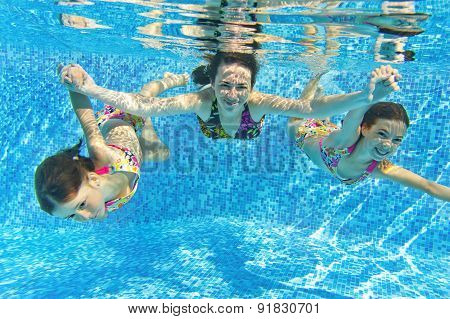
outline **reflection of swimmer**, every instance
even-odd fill
[[[94,3],[89,1],[83,0],[59,0],[61,1],[57,1],[56,4],[61,5],[69,6],[82,5],[93,5]]]
[[[186,36],[197,40],[199,45],[215,51],[223,50],[245,52],[250,53],[259,48],[263,38],[262,34],[256,41],[256,35],[261,34],[262,26],[253,20],[254,16],[246,11],[248,9],[246,3],[239,2],[239,10],[232,10],[238,8],[230,8],[228,3],[226,8],[221,6],[220,2],[215,4],[211,3],[206,3],[201,13],[193,25],[183,25],[181,29],[181,33]]]
[[[409,37],[418,34],[423,30],[418,25],[418,21],[412,21],[412,27],[407,35],[403,29],[400,33],[394,31],[391,26],[387,28],[385,24],[378,27],[381,29],[376,41],[374,50],[375,54],[375,61],[384,63],[388,62],[401,63],[409,61],[414,61],[415,52],[405,49]],[[397,15],[404,15],[411,18],[413,17],[424,20],[429,17],[421,14],[415,15],[415,3],[411,1],[395,2],[385,1],[382,4],[383,15],[394,17]],[[403,22],[398,22],[396,29],[406,24]],[[388,31],[381,32],[381,30],[388,28]]]
[[[110,27],[98,24],[97,24],[95,20],[87,18],[81,16],[65,14],[61,14],[59,17],[60,23],[65,26],[74,28],[79,29],[101,29],[110,28]]]
[[[316,120],[290,119],[288,127],[289,136],[296,141],[297,146],[320,168],[329,173],[346,185],[358,183],[369,177],[387,179],[400,184],[420,190],[445,201],[450,201],[450,188],[428,180],[408,170],[393,164],[386,159],[394,153],[402,142],[409,124],[408,114],[401,104],[387,102],[379,102],[374,104],[370,104],[350,112],[346,115],[341,128],[327,120]],[[393,81],[398,75],[396,71],[388,66],[374,70],[373,78],[385,81]],[[309,85],[308,89],[314,91],[317,86],[318,79],[314,79]]]
[[[419,23],[428,19],[429,15],[425,14],[415,13],[409,14],[381,14],[377,16],[370,16],[365,19],[364,23],[371,25],[376,26],[379,32],[381,33],[394,35],[408,37],[417,35],[423,33],[425,30],[419,26]]]
[[[162,32],[162,28],[163,24],[160,22],[154,22],[143,27],[139,27],[138,26],[137,31],[141,34],[160,37],[163,36]]]
[[[102,0],[100,1],[107,2],[112,2],[127,3],[136,4],[138,5],[152,7],[159,3],[166,1],[164,0]]]
[[[107,106],[95,117],[89,98],[79,93],[69,91],[73,109],[83,129],[87,143],[89,157],[80,156],[82,142],[68,149],[62,151],[44,160],[38,167],[35,174],[35,190],[41,209],[54,216],[78,221],[99,220],[106,218],[110,212],[120,208],[132,198],[137,189],[141,165],[144,160],[165,160],[169,154],[167,147],[159,140],[149,118],[145,120],[138,116],[134,116],[111,106]],[[164,78],[158,81],[151,82],[143,87],[139,94],[150,97],[155,96],[172,87],[186,84],[186,76],[180,75],[166,74]],[[61,77],[64,81],[71,81],[64,73],[60,67]],[[72,76],[82,76],[80,72],[72,69]],[[143,130],[141,136],[136,135],[139,130]]]
[[[96,85],[92,78],[81,68],[75,70],[83,73],[83,77],[75,79],[68,85],[70,89],[93,97],[122,109],[135,115],[148,116],[152,115],[163,116],[175,115],[185,113],[193,113],[197,115],[199,124],[204,135],[213,139],[222,138],[251,139],[261,135],[265,114],[278,114],[287,116],[308,117],[325,117],[340,114],[349,110],[363,106],[371,101],[375,102],[387,96],[392,90],[390,85],[382,91],[379,87],[385,84],[369,82],[370,86],[362,91],[346,94],[321,97],[311,100],[303,98],[292,99],[270,94],[261,93],[253,90],[258,69],[258,64],[254,55],[232,52],[218,52],[211,60],[206,73],[210,87],[198,92],[166,98],[148,98],[135,94],[112,91]]]
[[[390,62],[399,63],[409,61],[414,61],[415,52],[409,50],[405,50],[405,46],[407,42],[407,37],[393,38],[385,38],[382,34],[377,37],[375,45],[375,61],[383,63]]]
[[[313,23],[304,24],[304,33],[309,36],[299,42],[307,48],[304,54],[317,56],[322,50],[317,44],[322,44],[325,39],[325,49],[323,54],[325,57],[336,55],[340,46],[338,39],[342,37],[366,37],[371,36],[377,38],[375,48],[375,60],[379,62],[393,62],[397,63],[401,62],[414,60],[414,51],[404,49],[407,42],[407,38],[420,34],[425,31],[419,24],[429,18],[429,15],[415,12],[414,1],[406,1],[398,2],[384,1],[381,5],[382,13],[377,15],[371,15],[358,13],[353,15],[344,14],[341,10],[335,10],[335,6],[338,2],[325,3],[319,8],[316,3],[316,10],[303,11],[302,17],[307,17],[311,19]],[[313,5],[307,7],[314,9]]]

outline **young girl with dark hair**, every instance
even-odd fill
[[[297,146],[302,149],[315,165],[326,171],[345,184],[354,184],[360,182],[369,177],[388,179],[406,186],[420,190],[442,200],[450,201],[450,188],[428,180],[406,169],[391,163],[387,158],[395,152],[402,142],[409,126],[409,119],[406,111],[401,104],[389,102],[378,102],[349,112],[343,120],[342,129],[328,120],[311,119],[307,120],[292,118],[288,124],[288,135],[295,140]],[[309,83],[305,95],[314,95],[317,87],[318,77]],[[378,68],[375,72],[384,72]]]
[[[258,64],[254,55],[250,54],[231,52],[218,52],[210,61],[209,66],[197,70],[194,74],[199,84],[207,84],[208,78],[210,86],[204,88],[198,92],[166,98],[145,97],[139,94],[126,93],[109,90],[96,85],[92,78],[80,67],[66,66],[61,74],[61,82],[73,90],[95,98],[133,114],[143,116],[160,116],[175,115],[183,113],[196,113],[203,134],[212,139],[225,138],[250,139],[257,137],[262,132],[265,114],[278,114],[287,116],[306,117],[325,117],[339,114],[380,100],[398,88],[396,82],[399,78],[398,72],[391,68],[382,76],[372,76],[369,81],[368,86],[362,91],[346,94],[321,97],[311,100],[302,98],[296,99],[290,99],[275,95],[261,93],[253,90],[258,69]],[[75,71],[83,75],[75,77]]]
[[[83,221],[95,219],[104,219],[110,212],[120,208],[131,199],[137,189],[140,172],[140,166],[143,160],[165,160],[168,156],[168,149],[159,141],[149,118],[145,120],[138,116],[131,115],[111,106],[107,106],[95,117],[89,98],[77,92],[69,91],[73,108],[82,127],[86,139],[89,157],[80,156],[82,140],[76,145],[47,158],[37,167],[35,174],[35,189],[37,198],[42,209],[51,215],[62,218]],[[143,87],[140,94],[144,96],[155,96],[169,88],[186,84],[187,77],[183,75],[166,74],[162,80],[151,82]],[[141,130],[141,136],[136,135]]]

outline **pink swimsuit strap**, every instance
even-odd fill
[[[343,179],[336,174],[337,167],[342,156],[351,154],[356,148],[356,143],[345,149],[345,153],[335,153],[332,148],[327,149],[323,147],[323,138],[319,139],[320,154],[324,163],[335,177],[337,178],[342,182],[348,184],[352,184],[363,180],[368,177],[368,175],[372,173],[377,166],[379,162],[373,160],[360,177],[353,179]]]
[[[101,168],[96,170],[95,171],[96,174],[101,175],[109,174],[110,172],[110,166],[105,166]]]
[[[372,173],[376,167],[377,167],[378,163],[377,161],[373,160],[371,164],[367,167],[366,171],[370,173]]]
[[[373,160],[369,166],[367,167],[366,171],[370,173],[374,172],[373,171],[376,167],[378,163],[377,161]],[[356,143],[351,146],[347,148],[348,153],[351,154],[355,148],[356,147]]]

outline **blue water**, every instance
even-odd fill
[[[210,141],[201,136],[194,114],[153,119],[160,138],[171,148],[171,158],[164,163],[144,165],[138,192],[129,204],[103,222],[80,223],[52,218],[40,210],[34,196],[33,181],[35,167],[47,156],[74,143],[82,132],[70,106],[67,93],[57,81],[55,70],[57,63],[79,62],[100,85],[125,91],[136,91],[145,83],[160,76],[166,71],[181,73],[191,71],[201,60],[196,48],[173,45],[161,50],[145,48],[134,39],[136,27],[153,21],[136,15],[150,9],[130,4],[96,2],[95,6],[70,8],[55,6],[52,1],[3,1],[1,7],[0,78],[1,106],[4,117],[0,123],[0,177],[2,209],[0,213],[0,298],[390,298],[401,297],[424,298],[450,298],[449,205],[430,196],[389,182],[371,180],[354,187],[344,186],[314,167],[303,154],[290,143],[285,133],[286,117],[267,116],[263,134],[254,141]],[[423,24],[427,32],[408,39],[407,48],[415,50],[417,60],[395,65],[403,75],[402,90],[389,98],[406,106],[412,122],[406,139],[392,161],[438,183],[449,185],[449,72],[447,35],[449,10],[443,1],[419,1],[415,10],[433,15]],[[322,82],[328,94],[359,90],[366,83],[367,71],[380,64],[373,61],[373,38],[342,38],[338,56],[330,58],[330,70]],[[296,54],[290,60],[286,52],[260,56],[263,65],[255,90],[297,98],[311,74]],[[63,12],[82,14],[116,27],[111,29],[83,31],[61,27],[56,17]],[[277,35],[289,38],[289,30],[274,23],[263,27],[280,29]],[[365,5],[354,3],[360,10],[380,8],[380,1]],[[176,88],[166,94],[177,94],[195,90],[190,83],[186,88]],[[176,11],[168,11],[166,19],[180,17]],[[275,43],[268,43],[266,49],[281,48]],[[280,14],[276,23],[286,22]]]

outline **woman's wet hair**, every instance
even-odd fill
[[[37,168],[35,174],[35,190],[38,201],[42,210],[51,214],[55,208],[55,203],[64,203],[70,201],[76,196],[83,181],[86,177],[88,172],[95,171],[95,165],[91,159],[80,155],[80,151],[82,146],[82,138],[79,143],[70,148],[61,151],[56,154],[45,159]]]
[[[401,104],[390,102],[379,102],[374,104],[373,104],[365,114],[363,119],[361,125],[365,125],[369,128],[376,123],[377,119],[395,120],[402,121],[408,129],[410,123],[409,118],[405,109]]]
[[[209,65],[200,65],[193,70],[191,74],[191,77],[194,83],[198,84],[203,86],[211,83],[211,81],[209,73]]]
[[[249,69],[251,73],[251,87],[253,88],[256,80],[256,76],[259,70],[259,65],[254,54],[247,53],[231,52],[219,52],[211,57],[207,57],[207,60],[209,60],[209,65],[201,65],[195,69],[192,73],[192,78],[195,84],[204,85],[211,83],[215,78],[217,74],[218,69],[221,63],[231,64],[232,63],[236,63],[240,65]]]

